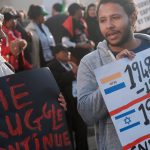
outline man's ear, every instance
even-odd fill
[[[133,12],[130,17],[130,22],[133,29],[134,30],[135,30],[135,26],[137,19],[137,12]]]

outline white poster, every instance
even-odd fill
[[[110,115],[115,126],[118,135],[124,150],[150,150],[150,48],[141,52],[137,53],[135,58],[132,61],[126,58],[119,60],[99,68],[95,70],[95,74],[102,94]]]
[[[138,15],[136,27],[136,31],[141,31],[145,29],[150,28],[150,0],[134,0],[137,6],[138,11]]]

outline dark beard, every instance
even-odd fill
[[[106,40],[108,44],[108,45],[113,46],[115,46],[120,47],[126,43],[131,39],[132,35],[131,25],[129,21],[128,25],[125,30],[124,34],[122,38],[118,43],[114,44],[110,43],[106,38]]]

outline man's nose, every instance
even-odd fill
[[[106,23],[106,27],[109,28],[113,28],[114,26],[113,21],[110,19],[108,19]]]

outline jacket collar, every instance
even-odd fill
[[[107,45],[107,41],[105,40],[101,42],[100,42],[97,47],[98,52],[100,57],[102,61],[103,66],[105,64],[107,64],[111,62],[116,60],[116,59]],[[139,38],[147,40],[150,42],[150,36],[145,34],[137,33],[136,33],[133,35],[137,38]]]

